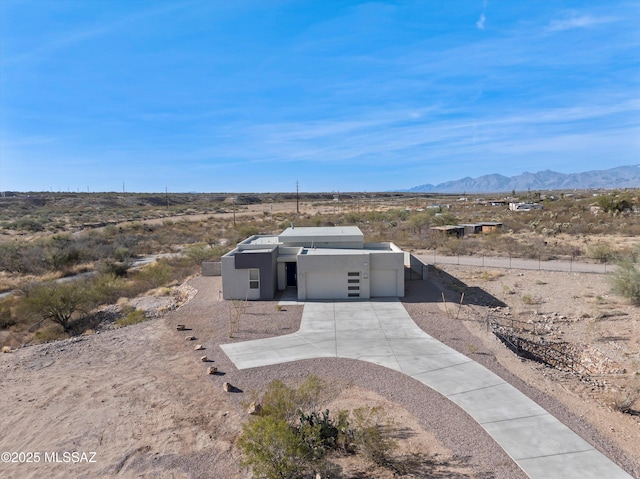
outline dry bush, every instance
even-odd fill
[[[633,407],[640,397],[640,389],[636,388],[630,388],[632,389],[619,390],[613,395],[612,402],[613,407],[616,411],[627,414],[635,414]]]

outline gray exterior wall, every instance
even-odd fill
[[[245,252],[237,251],[222,257],[223,293],[223,299],[229,299],[269,300],[274,298],[277,290],[276,264],[277,256],[277,247],[268,252]],[[258,269],[260,273],[260,286],[258,290],[249,288],[249,269]]]

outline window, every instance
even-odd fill
[[[260,273],[259,269],[249,269],[249,285],[250,289],[259,289],[260,285]]]

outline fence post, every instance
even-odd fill
[[[572,253],[570,260],[570,272],[572,272],[573,254]]]
[[[484,256],[485,256],[483,252],[482,257],[482,267],[484,268],[485,263],[484,260]]]
[[[512,260],[511,253],[509,253],[509,269],[512,269],[511,260]]]

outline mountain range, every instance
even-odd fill
[[[485,175],[475,178],[468,177],[435,185],[425,184],[413,187],[404,191],[413,192],[466,193],[492,193],[531,190],[559,190],[592,189],[640,188],[640,165],[617,167],[605,170],[595,170],[579,173],[565,174],[548,170],[533,173],[525,172],[516,176],[508,177],[498,174]]]

